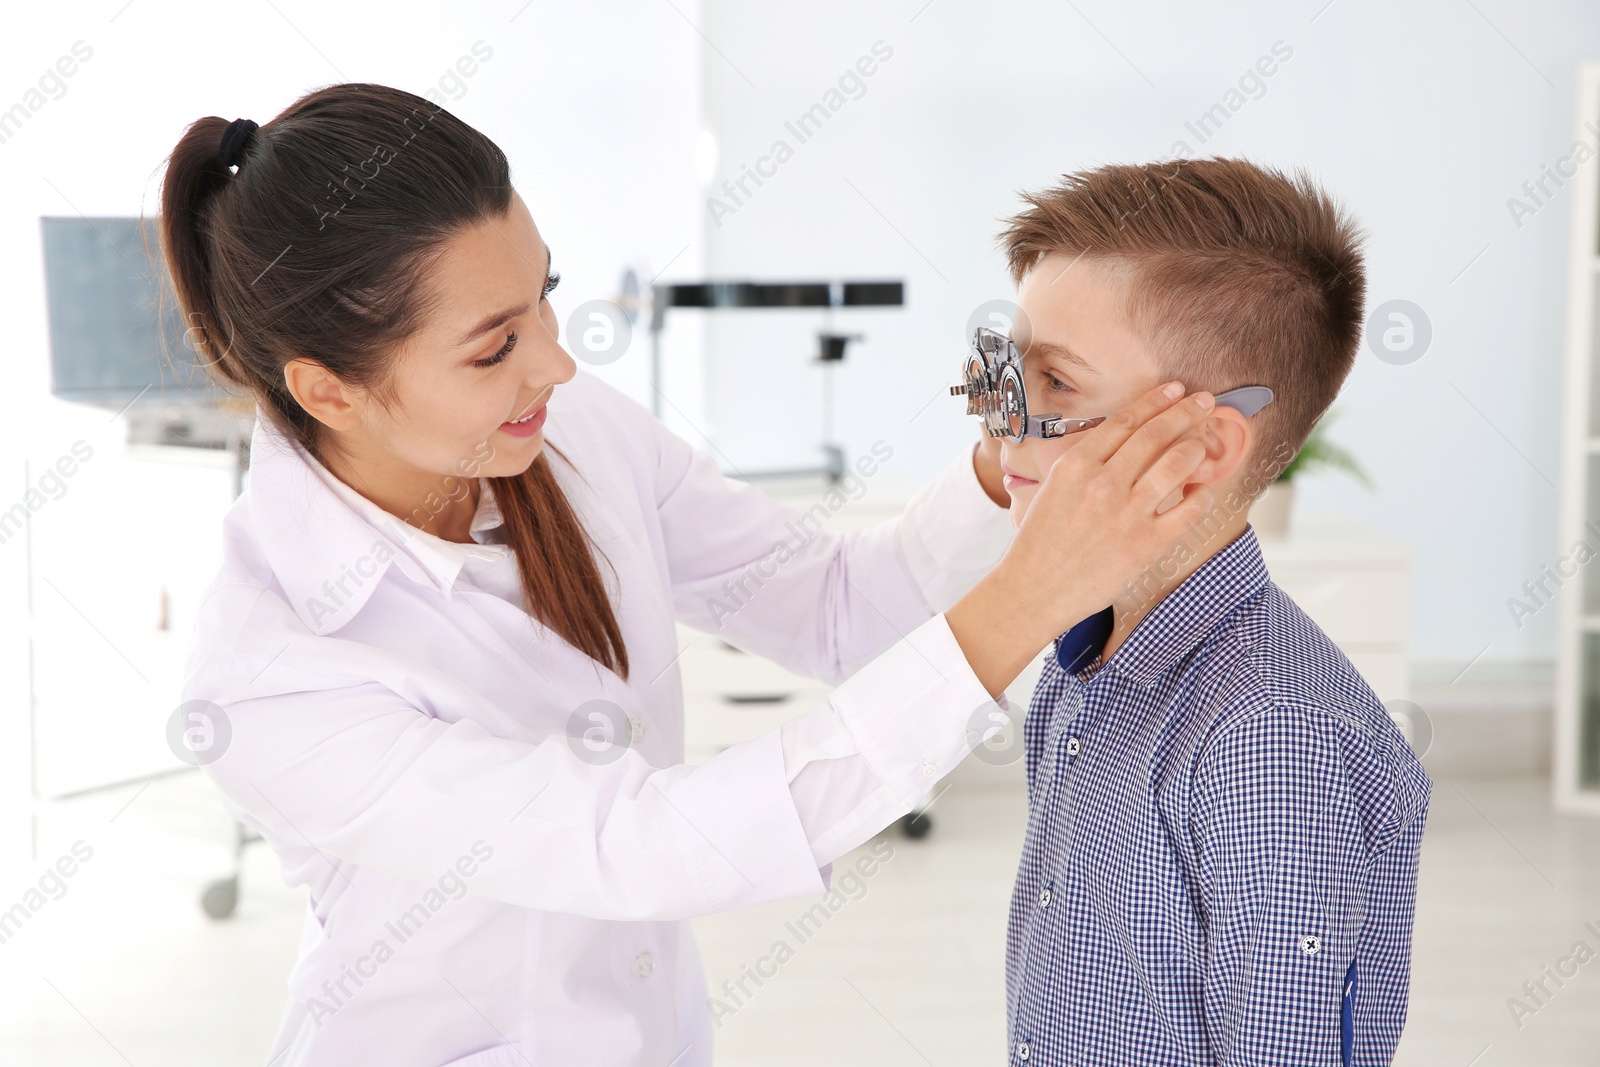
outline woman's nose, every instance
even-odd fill
[[[556,380],[557,384],[568,382],[575,376],[577,367],[575,359],[560,344],[552,344],[555,355],[554,361],[545,363],[538,368],[538,377],[547,380],[552,373],[560,375]]]

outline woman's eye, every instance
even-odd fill
[[[548,275],[547,280],[543,288],[542,295],[547,298],[550,294],[557,286],[561,280],[559,272],[552,270]]]
[[[482,368],[491,367],[501,362],[514,348],[517,342],[518,336],[514,331],[508,337],[503,347],[492,356],[482,360],[473,361],[472,366]]]

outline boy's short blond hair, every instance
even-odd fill
[[[1162,374],[1181,381],[1189,388],[1217,392],[1249,384],[1272,387],[1276,399],[1255,418],[1257,438],[1252,454],[1292,457],[1337,395],[1354,362],[1362,333],[1366,284],[1361,244],[1365,233],[1302,171],[1293,176],[1238,159],[1210,158],[1135,165],[1109,165],[1065,176],[1053,189],[1023,195],[1030,206],[1010,219],[1001,237],[1014,281],[1019,284],[1044,255],[1058,252],[1126,271],[1130,281],[1129,322],[1150,341]]]

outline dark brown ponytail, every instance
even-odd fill
[[[301,407],[285,385],[284,367],[296,357],[317,361],[344,382],[370,391],[385,407],[393,404],[391,353],[416,330],[429,307],[425,268],[442,243],[465,227],[506,214],[513,194],[506,157],[488,138],[422,97],[375,84],[347,83],[312,91],[253,132],[236,173],[222,164],[220,148],[229,120],[210,116],[192,123],[171,154],[161,189],[160,242],[173,287],[187,326],[187,341],[219,384],[254,398],[262,414],[326,465],[321,424]],[[529,468],[518,476],[488,478],[518,562],[527,611],[561,638],[626,679],[629,658],[595,559],[598,549],[556,481],[547,453],[568,459],[549,443]],[[372,157],[376,145],[389,149],[380,180],[364,181],[359,163]]]

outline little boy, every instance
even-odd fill
[[[1331,640],[1269,578],[1246,513],[1249,503],[1295,453],[1348,376],[1361,336],[1365,284],[1359,231],[1311,180],[1224,158],[1097,168],[1033,195],[1002,236],[1020,295],[1014,338],[1022,352],[1029,412],[1086,418],[1117,410],[1164,379],[1216,393],[1251,384],[1271,387],[1276,399],[1250,418],[1220,405],[1204,431],[1206,458],[1193,478],[1214,490],[1213,513],[1113,606],[1059,636],[1031,703],[1024,728],[1030,816],[1007,929],[1009,1063],[1110,1065],[1381,1064],[1390,1062],[1405,1020],[1418,855],[1431,782],[1377,697]],[[1082,436],[1001,442],[1014,523],[1018,523],[1054,459]]]

